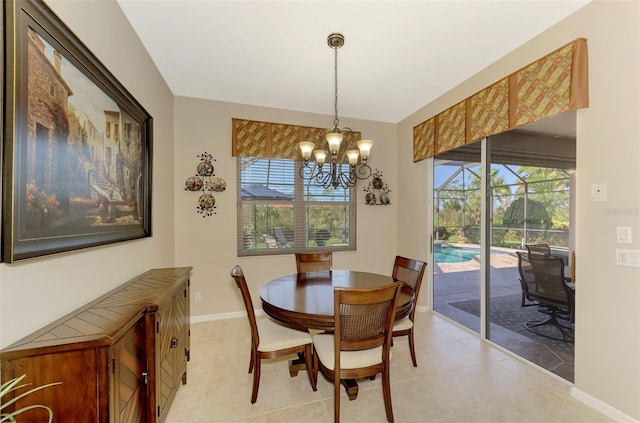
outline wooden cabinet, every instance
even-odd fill
[[[33,404],[45,404],[54,411],[54,422],[66,423],[109,422],[163,422],[179,386],[186,383],[190,344],[189,339],[189,279],[191,267],[179,268],[154,269],[145,273],[27,337],[0,351],[0,368],[2,382],[26,374],[25,383],[31,383],[32,387],[59,381],[63,384],[38,391],[16,403],[17,408]],[[46,411],[34,410],[21,415],[20,422],[46,422]]]
[[[158,419],[163,422],[180,383],[187,384],[186,378],[187,362],[189,358],[189,322],[188,318],[189,314],[188,304],[189,294],[187,288],[183,291],[177,291],[169,301],[155,313],[156,323],[156,349],[158,362],[156,366],[156,373],[160,378],[157,392],[158,396],[156,412]]]

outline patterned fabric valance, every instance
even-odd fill
[[[298,146],[298,142],[305,141],[316,142],[325,136],[327,129],[257,121],[232,118],[232,156],[290,159],[301,159],[301,154]],[[353,141],[359,141],[361,137],[361,132],[352,132]]]
[[[521,126],[567,111],[588,107],[588,60],[586,39],[579,38],[486,88],[444,111],[413,127],[413,160],[416,162],[499,133]]]

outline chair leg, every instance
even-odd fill
[[[248,373],[252,373],[253,367],[254,367],[255,357],[256,352],[254,348],[253,347],[251,353],[250,358],[250,362],[249,366]]]
[[[305,347],[305,362],[312,389],[313,391],[317,391],[316,381],[314,377],[312,350],[312,344],[306,344]]]
[[[573,342],[574,336],[570,333],[571,329],[562,325],[557,321],[555,312],[553,310],[547,319],[542,321],[526,321],[524,324],[525,328],[539,335],[547,338],[559,340],[564,341]],[[544,333],[536,330],[536,328],[542,326],[550,325],[557,327],[561,334],[562,334],[562,338],[558,338]]]
[[[256,353],[255,362],[255,366],[253,380],[253,385],[251,401],[252,404],[256,402],[257,399],[260,380],[261,366],[261,360]]]
[[[313,356],[313,364],[312,368],[313,374],[313,381],[312,386],[316,386],[317,388],[317,382],[318,376],[319,364],[317,354],[314,347]]]
[[[413,328],[412,328],[408,336],[408,340],[409,344],[410,352],[414,368],[415,367],[417,367],[417,362],[415,350],[415,344],[414,333]]]
[[[339,423],[340,419],[340,392],[341,382],[340,378],[339,371],[335,371],[334,376],[334,422]]]
[[[382,372],[382,379],[383,377],[382,383],[384,402],[386,415],[388,422],[392,423],[394,420],[392,406],[391,392],[390,383],[390,376],[388,366],[388,362],[384,369]]]

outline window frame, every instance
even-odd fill
[[[291,254],[297,252],[342,251],[355,251],[357,246],[357,186],[349,188],[348,195],[349,201],[316,201],[304,198],[310,182],[301,178],[298,173],[298,169],[304,164],[300,160],[262,157],[258,158],[250,158],[238,156],[236,161],[237,191],[237,257]],[[292,247],[270,248],[245,248],[244,219],[244,208],[246,204],[273,205],[292,204],[293,208],[292,226],[294,232]],[[288,161],[293,163],[294,199],[290,202],[286,202],[281,199],[242,199],[242,159],[255,160],[269,160]],[[348,212],[348,244],[339,244],[319,246],[308,246],[309,225],[309,206],[338,206],[347,206]],[[255,237],[262,236],[255,233],[248,236]]]

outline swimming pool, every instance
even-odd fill
[[[474,247],[461,247],[442,245],[438,248],[435,248],[434,253],[434,263],[457,263],[471,260],[476,256],[480,254],[480,248]],[[508,254],[508,252],[496,250],[491,250],[491,254]]]

